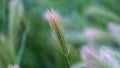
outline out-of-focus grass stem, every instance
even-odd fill
[[[23,7],[21,1],[22,0],[10,0],[9,7],[9,13],[10,11],[9,16],[9,25],[8,29],[9,41],[10,48],[9,48],[14,59],[13,62],[14,60],[13,64],[14,63],[16,62],[16,58],[15,60],[16,56],[16,49],[15,51],[16,44],[17,40],[16,42],[17,38],[17,33],[20,26],[21,19],[23,14]]]
[[[6,0],[3,0],[3,8],[2,12],[3,16],[3,24],[2,29],[4,29],[6,21],[6,17],[5,13],[6,7]]]
[[[20,64],[23,54],[25,46],[25,44],[27,36],[29,30],[29,26],[27,27],[26,28],[26,29],[23,34],[21,41],[20,48],[18,52],[17,58],[16,59],[16,63],[19,64]]]

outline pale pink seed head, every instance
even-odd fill
[[[87,60],[90,59],[91,53],[91,49],[87,46],[83,46],[80,51],[81,57],[85,62]]]
[[[105,47],[101,47],[103,48],[100,48],[100,55],[101,59],[102,59],[106,62],[111,65],[112,64],[120,65],[119,64],[119,63],[116,57],[111,53],[109,48]],[[113,68],[114,68],[114,67],[113,66]]]
[[[59,22],[60,18],[60,15],[57,13],[58,12],[52,9],[51,10],[47,10],[44,15],[45,19],[49,21],[49,23],[55,23]]]
[[[84,31],[86,32],[84,32],[86,37],[88,38],[92,38],[100,36],[100,32],[92,28],[89,28]]]
[[[115,33],[116,33],[118,29],[117,30],[117,25],[113,23],[109,23],[108,26],[109,31]]]

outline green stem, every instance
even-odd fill
[[[6,8],[6,0],[3,0],[3,8],[2,12],[3,16],[3,22],[2,29],[4,29],[6,21],[6,16],[5,12]]]
[[[66,56],[66,59],[68,64],[68,68],[72,67],[71,66],[70,60],[68,56]]]
[[[22,56],[24,51],[26,39],[29,29],[28,26],[23,34],[21,42],[21,45],[19,46],[21,46],[19,51],[18,52],[17,58],[16,59],[16,63],[19,64],[20,64]]]

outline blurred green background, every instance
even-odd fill
[[[111,47],[118,47],[118,44],[113,40],[111,38],[107,29],[108,23],[110,22],[114,22],[119,24],[120,20],[120,7],[119,9],[120,4],[120,0],[19,0],[19,2],[24,10],[21,14],[20,10],[14,7],[10,9],[10,2],[14,2],[18,0],[0,0],[0,36],[1,39],[0,44],[2,49],[2,46],[6,45],[4,42],[11,40],[14,45],[14,51],[13,51],[15,58],[19,51],[21,47],[21,45],[25,45],[25,47],[23,47],[23,54],[19,64],[20,64],[20,68],[66,68],[66,63],[64,58],[63,55],[58,52],[54,47],[58,44],[52,35],[50,27],[48,23],[44,17],[44,14],[47,10],[52,8],[60,13],[60,15],[63,19],[63,23],[62,27],[64,28],[65,35],[66,35],[69,42],[71,42],[72,47],[70,53],[70,60],[72,65],[81,62],[80,54],[80,50],[81,46],[87,42],[88,42],[89,38],[83,35],[85,35],[84,33],[85,29],[90,28],[94,28],[103,33],[105,37],[101,36],[104,38],[98,40],[97,43],[99,45],[104,44],[117,45]],[[5,53],[4,49],[0,52],[2,53],[0,58],[1,60],[1,64],[5,65],[12,64],[16,63],[16,61],[12,59],[8,60],[5,57],[7,56],[9,59],[9,53]],[[9,37],[10,32],[12,34],[12,38],[14,38],[14,40]],[[7,45],[9,50],[9,47],[10,49],[9,43]],[[20,19],[18,15],[22,15]],[[3,40],[2,37],[3,37],[7,38]],[[16,10],[13,13],[12,10]],[[29,29],[27,32],[27,28]],[[21,43],[23,40],[23,44]],[[2,55],[6,54],[5,55],[5,56]],[[14,22],[16,23],[11,23]],[[12,62],[7,62],[10,61]]]

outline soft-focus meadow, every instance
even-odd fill
[[[0,0],[0,68],[120,68],[120,0]]]

